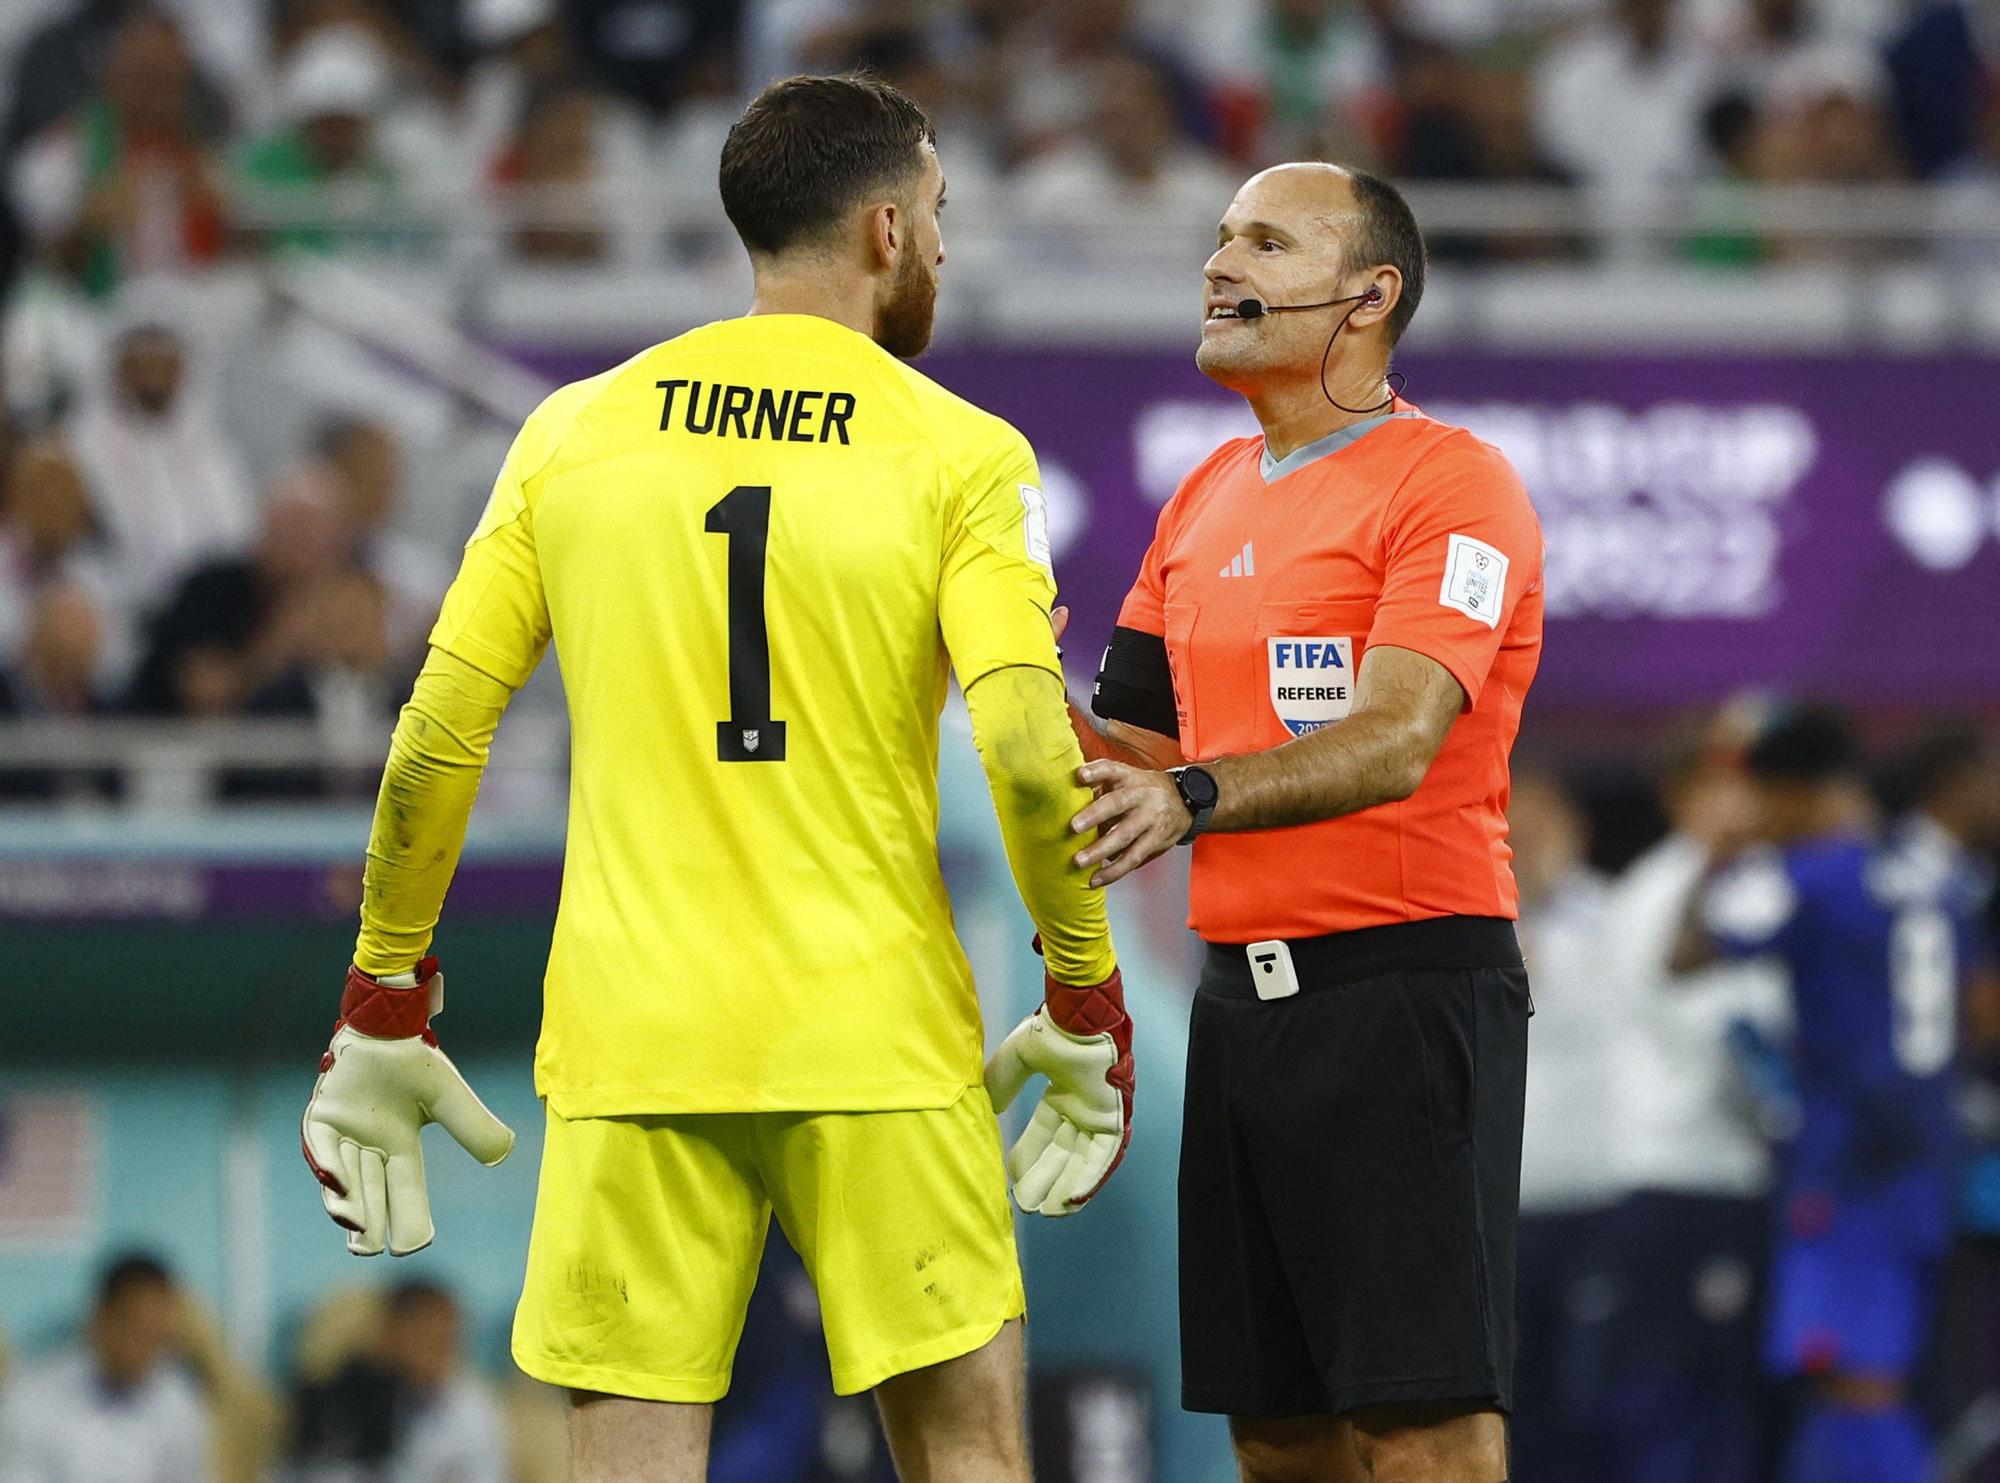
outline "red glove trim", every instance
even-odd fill
[[[351,965],[340,1004],[340,1023],[372,1037],[386,1039],[411,1038],[424,1035],[428,1028],[431,981],[440,969],[437,957],[426,957],[417,967],[417,985],[408,988],[388,987]]]
[[[1053,1024],[1070,1034],[1078,1037],[1109,1033],[1118,1057],[1105,1076],[1106,1082],[1121,1093],[1123,1115],[1120,1148],[1096,1186],[1068,1202],[1080,1207],[1101,1190],[1122,1161],[1131,1140],[1136,1073],[1132,1052],[1133,1025],[1124,1003],[1122,973],[1115,969],[1111,976],[1097,985],[1075,986],[1061,984],[1045,974],[1045,1011]]]
[[[1115,969],[1110,977],[1096,985],[1076,986],[1061,984],[1045,973],[1045,1005],[1051,1021],[1066,1032],[1080,1037],[1110,1032],[1121,1054],[1130,1052],[1131,1022],[1124,1003],[1122,973]]]

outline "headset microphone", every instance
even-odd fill
[[[1380,290],[1372,288],[1365,293],[1347,296],[1306,304],[1273,306],[1253,297],[1239,300],[1235,307],[1238,319],[1252,320],[1283,312],[1298,312],[1330,307],[1345,303],[1368,302],[1379,302]]]
[[[1363,293],[1308,304],[1271,306],[1254,297],[1241,298],[1234,306],[1236,317],[1242,320],[1257,320],[1272,314],[1318,309],[1344,304],[1357,305],[1343,316],[1330,337],[1320,364],[1320,382],[1323,395],[1336,408],[1354,415],[1371,415],[1393,406],[1402,379],[1399,372],[1390,374],[1391,394],[1384,402],[1367,409],[1350,408],[1333,397],[1326,384],[1326,371],[1334,343],[1353,315],[1363,305],[1375,305],[1383,302],[1380,287],[1372,286]]]

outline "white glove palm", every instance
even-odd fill
[[[515,1135],[479,1099],[456,1068],[426,1033],[378,1038],[343,1022],[333,1037],[301,1124],[304,1152],[322,1186],[323,1204],[334,1221],[348,1230],[348,1250],[355,1255],[376,1255],[386,1247],[398,1257],[423,1249],[434,1237],[420,1135],[425,1124],[436,1122],[483,1165],[495,1165],[510,1153]]]
[[[1039,1008],[1006,1037],[986,1066],[985,1084],[996,1111],[1005,1111],[1033,1075],[1046,1076],[1049,1085],[1028,1124],[1007,1155],[1006,1167],[1022,1210],[1056,1218],[1074,1212],[1103,1186],[1121,1157],[1129,1135],[1129,1091],[1115,1084],[1113,1073],[1129,1063],[1112,1032],[1073,1034],[1057,1025]]]

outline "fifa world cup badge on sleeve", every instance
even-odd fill
[[[1350,714],[1354,687],[1353,641],[1351,637],[1286,637],[1267,639],[1267,665],[1271,700],[1275,714],[1293,736],[1303,736]]]
[[[1441,605],[1456,609],[1491,628],[1497,628],[1503,605],[1509,559],[1495,547],[1470,536],[1455,533],[1449,536],[1445,574],[1439,598]]]

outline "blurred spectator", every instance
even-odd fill
[[[1934,246],[1937,254],[1949,263],[1970,268],[2000,265],[2000,234],[1996,234],[1993,223],[2000,220],[2000,64],[1983,88],[1972,150],[1940,175],[1941,197],[1936,225],[1943,234]]]
[[[157,11],[133,9],[113,33],[93,91],[58,123],[48,126],[24,149],[11,174],[14,200],[32,241],[43,255],[96,297],[106,296],[129,276],[180,271],[214,262],[227,244],[227,214],[212,118],[206,117],[186,41],[175,24]]]
[[[1022,160],[1077,144],[1105,106],[1104,82],[1117,75],[1114,65],[1135,55],[1149,60],[1170,83],[1168,93],[1178,133],[1192,133],[1200,122],[1190,101],[1194,95],[1170,46],[1149,34],[1136,20],[1134,0],[1038,0],[1024,25],[1007,35],[1007,49],[994,59],[1007,75],[1007,110],[1012,155]]]
[[[1675,933],[1715,851],[1736,848],[1750,826],[1752,805],[1737,764],[1749,713],[1735,709],[1678,737],[1660,788],[1670,834],[1630,866],[1612,890],[1603,922],[1603,980],[1622,1008],[1623,1031],[1608,1041],[1610,1068],[1621,1094],[1615,1104],[1614,1173],[1630,1192],[1613,1219],[1615,1306],[1602,1355],[1606,1422],[1613,1433],[1611,1467],[1603,1476],[1657,1483],[1757,1483],[1769,1400],[1759,1369],[1759,1325],[1773,1169],[1767,1136],[1782,1131],[1757,1113],[1731,1042],[1739,1024],[1780,1035],[1788,1017],[1785,980],[1766,965],[1718,965],[1680,976],[1668,971]]]
[[[1901,804],[1896,830],[1901,847],[1937,862],[1938,870],[1967,872],[1980,880],[1983,893],[1990,899],[1994,889],[1993,857],[2000,848],[2000,753],[1975,723],[1950,721],[1930,728],[1909,750],[1898,766]],[[1982,960],[1971,965],[1966,1021],[1973,1049],[1988,1071],[2000,1070],[2000,980],[1996,980],[1994,944],[1988,940]]]
[[[172,599],[149,626],[147,650],[134,679],[127,705],[142,714],[196,717],[243,713],[309,715],[313,710],[308,676],[337,644],[381,645],[379,615],[374,633],[328,631],[329,597],[341,575],[342,525],[325,494],[297,491],[275,495],[265,508],[263,532],[248,557],[228,557],[199,566],[182,581]]]
[[[23,1372],[9,1384],[0,1412],[0,1475],[10,1483],[102,1483],[106,1480],[144,1478],[150,1483],[207,1483],[215,1477],[210,1454],[210,1421],[199,1391],[174,1358],[181,1299],[173,1279],[158,1259],[133,1254],[116,1261],[103,1276],[82,1345]]]
[[[0,157],[9,153],[61,119],[91,94],[103,74],[114,37],[130,18],[147,11],[160,11],[151,0],[75,0],[56,6],[49,21],[31,35],[12,58],[11,108],[0,136]],[[204,131],[220,129],[227,114],[216,95],[197,80]]]
[[[1520,1477],[1581,1483],[1612,1477],[1603,1447],[1603,1333],[1615,1297],[1606,1271],[1609,1215],[1622,1193],[1612,1145],[1621,1090],[1609,1047],[1615,1044],[1628,1010],[1604,972],[1606,883],[1586,865],[1587,837],[1583,814],[1553,776],[1517,764],[1507,823],[1520,895],[1519,934],[1535,993],[1536,1015],[1530,1040],[1523,1141],[1517,1311],[1520,1335],[1516,1385],[1521,1408],[1513,1430],[1514,1462]]]
[[[1683,250],[1695,262],[1718,267],[1752,266],[1764,262],[1769,253],[1765,240],[1747,222],[1735,189],[1754,184],[1763,169],[1760,122],[1755,105],[1745,91],[1732,90],[1715,97],[1703,114],[1703,132],[1711,154],[1720,165],[1719,190],[1702,192],[1692,207],[1699,228],[1687,239]]]
[[[1991,6],[1981,13],[1963,0],[1935,0],[1914,5],[1886,50],[1886,62],[1893,85],[1893,108],[1901,147],[1916,175],[1929,178],[1959,160],[1974,148],[1982,99],[1991,107],[1995,71],[2000,70],[2000,38],[1993,35]]]
[[[565,10],[577,48],[592,75],[620,94],[656,114],[664,114],[686,96],[698,72],[719,64],[733,78],[745,0],[567,0]]]
[[[77,584],[64,581],[49,585],[29,610],[27,628],[18,654],[8,702],[19,712],[67,717],[84,717],[98,710],[98,673],[105,642],[103,612]]]
[[[1742,95],[1754,104],[1760,102],[1773,76],[1794,59],[1825,39],[1811,14],[1810,0],[1745,0],[1708,47],[1717,60],[1719,81],[1726,90]]]
[[[661,234],[634,217],[632,207],[644,201],[645,180],[635,172],[619,172],[617,131],[605,114],[614,105],[593,89],[577,81],[555,81],[539,87],[523,104],[519,127],[493,165],[493,177],[500,186],[521,189],[525,217],[508,235],[513,253],[531,262],[556,263],[645,262]]]
[[[283,1402],[261,1373],[236,1359],[213,1315],[194,1293],[182,1292],[179,1296],[175,1336],[176,1352],[207,1398],[211,1412],[216,1483],[264,1483],[281,1449],[285,1415]]]
[[[585,211],[600,217],[572,235],[559,231],[518,235],[512,246],[531,258],[578,261],[612,254],[622,261],[641,261],[657,249],[659,234],[633,222],[633,206],[661,188],[662,159],[652,146],[647,118],[629,100],[601,89],[582,72],[567,19],[558,0],[468,0],[463,21],[473,56],[455,120],[472,178],[541,187],[569,187],[579,191]]]
[[[1169,81],[1152,62],[1137,54],[1122,54],[1099,62],[1094,70],[1096,107],[1092,122],[1069,146],[1024,168],[1015,187],[1021,211],[1028,217],[1075,226],[1110,220],[1114,223],[1206,223],[1221,216],[1234,191],[1236,180],[1178,129]],[[1129,231],[1117,238],[1120,251],[1132,246]]]
[[[1905,171],[1887,109],[1890,79],[1877,56],[1859,47],[1826,45],[1797,53],[1772,74],[1765,95],[1757,152],[1761,179],[1772,184],[1879,185],[1903,179]],[[1770,257],[1793,260],[1835,256],[1848,260],[1889,257],[1904,250],[1903,244],[1876,234],[1803,238],[1773,233],[1766,246]]]
[[[141,615],[167,596],[173,584],[198,561],[243,550],[255,529],[254,501],[238,450],[221,430],[214,409],[190,364],[190,347],[172,314],[155,314],[142,307],[112,342],[108,384],[88,401],[75,422],[72,441],[106,540],[120,600]]]
[[[1258,161],[1323,155],[1329,158],[1368,160],[1378,155],[1396,101],[1389,40],[1377,18],[1392,7],[1351,0],[1266,0],[1242,8],[1250,32],[1239,41],[1247,54],[1226,64],[1219,102],[1227,145],[1234,154]]]
[[[1435,41],[1413,37],[1398,45],[1395,59],[1403,107],[1393,156],[1397,173],[1411,178],[1555,185],[1568,183],[1564,174],[1544,157],[1533,126],[1532,96],[1527,75],[1514,69],[1476,65],[1470,58]],[[1483,236],[1432,231],[1427,242],[1433,260],[1545,259],[1574,251],[1574,244],[1559,234],[1519,231]]]
[[[256,194],[252,207],[331,218],[331,224],[281,224],[263,231],[264,240],[276,247],[322,252],[355,246],[381,246],[394,239],[387,229],[405,203],[398,174],[377,140],[378,118],[390,100],[391,75],[387,57],[369,32],[357,26],[339,26],[310,33],[291,58],[279,86],[278,103],[285,124],[244,151],[238,165],[246,183]]]
[[[1715,86],[1712,65],[1677,25],[1673,0],[1614,0],[1606,16],[1554,47],[1541,59],[1535,81],[1536,130],[1546,158],[1584,184],[1629,200],[1630,194],[1697,178],[1707,168],[1699,121]]]
[[[1484,178],[1497,182],[1558,186],[1570,184],[1568,175],[1544,154],[1534,128],[1532,80],[1523,72],[1499,68],[1476,75],[1472,91],[1477,155]],[[1540,233],[1520,231],[1489,237],[1482,245],[1482,255],[1490,259],[1550,259],[1577,255],[1582,248],[1576,237],[1553,229]]]
[[[396,434],[386,423],[363,417],[340,416],[328,421],[314,442],[318,467],[328,475],[336,515],[341,519],[348,562],[373,575],[387,601],[387,641],[396,656],[419,663],[453,569],[440,553],[400,533],[395,526],[402,502],[405,465]]]
[[[457,1302],[448,1289],[416,1279],[398,1284],[388,1292],[377,1342],[342,1366],[327,1383],[303,1386],[298,1397],[294,1456],[298,1483],[343,1483],[357,1475],[393,1477],[400,1483],[507,1483],[506,1426],[486,1388],[465,1373],[461,1354],[462,1320]]]
[[[0,654],[7,666],[0,708],[14,713],[72,715],[89,713],[114,682],[127,647],[113,617],[112,581],[102,555],[81,474],[61,443],[49,438],[29,445],[13,460],[0,509]]]
[[[970,200],[988,194],[1011,148],[1006,115],[1006,79],[999,48],[985,40],[960,17],[900,0],[867,0],[808,37],[804,46],[814,71],[870,70],[907,92],[923,106],[937,129],[943,166],[954,199]]]
[[[1907,825],[1941,831],[1937,844],[1970,855],[1989,855],[2000,848],[2000,754],[1977,724],[1969,721],[1945,721],[1928,728],[1899,762],[1898,770],[1904,805],[1901,815]]]
[[[1769,180],[1843,184],[1881,183],[1902,178],[1904,170],[1886,108],[1891,80],[1879,58],[1862,47],[1828,45],[1797,51],[1771,72],[1763,97],[1766,137],[1763,143],[1764,173]]]
[[[1482,147],[1482,122],[1478,110],[1478,78],[1468,60],[1457,51],[1432,41],[1412,41],[1398,50],[1397,69],[1402,105],[1400,141],[1396,154],[1399,173],[1418,179],[1473,180],[1488,174]],[[1453,257],[1448,241],[1442,254],[1433,242],[1433,256]]]
[[[468,0],[464,10],[464,30],[472,55],[459,114],[470,156],[484,170],[511,147],[532,98],[540,91],[572,81],[577,66],[559,0]]]

